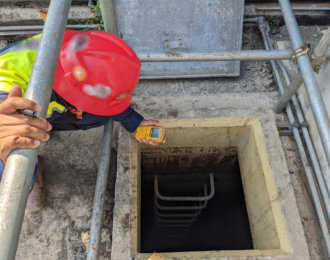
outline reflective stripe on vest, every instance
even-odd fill
[[[53,102],[50,102],[48,107],[47,114],[47,118],[49,118],[53,115],[54,111],[56,111],[60,113],[66,112],[67,110],[64,106],[60,104],[55,101],[51,101]]]

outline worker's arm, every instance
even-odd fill
[[[161,126],[159,122],[156,120],[145,120],[142,115],[141,115],[132,108],[130,107],[120,114],[115,116],[113,116],[113,119],[120,122],[125,128],[127,130],[130,132],[134,132],[139,126]],[[158,143],[144,139],[136,139],[141,143],[143,143],[155,146],[159,145],[161,143]],[[166,137],[165,137],[162,143],[166,143]]]
[[[114,120],[120,122],[126,130],[130,132],[134,132],[136,129],[144,119],[142,115],[141,115],[132,108],[130,107],[128,107],[125,111],[117,115],[111,116]]]
[[[6,100],[3,101],[0,105],[0,160],[5,163],[10,153],[17,148],[35,148],[39,146],[41,141],[46,141],[50,138],[47,132],[51,130],[52,126],[43,118],[31,118],[17,112],[18,109],[29,109],[38,112],[40,112],[42,108],[33,101],[23,98],[21,90],[18,86],[13,86]]]

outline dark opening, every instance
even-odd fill
[[[141,253],[222,250],[236,250],[253,249],[253,245],[245,203],[237,155],[235,148],[220,149],[215,147],[194,148],[190,147],[180,148],[168,148],[146,149],[141,151]],[[211,190],[210,173],[213,173],[215,193],[213,197],[208,201],[205,207],[204,202],[188,201],[169,201],[157,199],[158,207],[155,201],[155,176],[158,176],[158,189],[160,194],[166,196],[204,196],[204,185],[207,184],[207,195]],[[175,210],[179,207],[188,207],[197,207],[193,210]],[[166,208],[160,210],[159,205]],[[200,209],[204,204],[205,208]]]

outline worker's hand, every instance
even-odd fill
[[[30,100],[22,98],[22,93],[20,87],[16,86],[13,86],[6,100],[0,104],[0,159],[5,163],[10,153],[17,148],[35,148],[39,146],[41,141],[47,141],[50,137],[47,132],[51,130],[52,126],[45,119],[37,117],[38,118],[31,118],[17,112],[18,109],[29,109],[38,112],[42,110],[41,106]]]
[[[155,120],[142,120],[139,126],[160,126],[162,125],[158,122],[160,121]],[[161,144],[161,143],[158,143],[144,139],[136,139],[141,143],[148,144],[153,146],[157,146]],[[166,134],[162,142],[163,143],[167,143],[166,142],[167,139]]]

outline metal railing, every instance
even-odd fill
[[[306,174],[307,180],[311,193],[316,212],[320,225],[321,231],[323,235],[328,254],[330,255],[330,239],[326,221],[329,221],[330,215],[330,201],[328,192],[324,181],[324,177],[321,172],[309,134],[307,127],[302,127],[302,132],[307,148],[309,154],[312,160],[315,174],[320,188],[320,192],[324,202],[325,209],[328,214],[324,214],[321,203],[313,177],[312,172],[298,128],[294,127],[292,130],[295,139],[302,164]],[[275,77],[278,86],[281,93],[284,93],[285,89],[284,84],[290,85],[290,79],[281,61],[275,61],[270,61]],[[256,21],[261,33],[266,49],[273,49],[269,35],[269,27],[267,22],[262,18],[258,18]],[[299,123],[302,124],[304,120],[299,104],[295,95],[291,98],[293,103]],[[285,109],[291,125],[297,125],[293,111],[290,105],[288,103]],[[282,70],[283,77],[281,77],[279,70]],[[284,76],[285,83],[282,81]]]
[[[10,260],[15,258],[16,251],[30,185],[31,185],[37,154],[37,149],[17,149],[9,156],[0,185],[0,259]],[[50,95],[55,73],[66,22],[71,1],[61,0],[52,0],[50,5],[40,45],[27,91],[26,97],[38,103],[44,108],[40,116],[45,117],[47,105]],[[288,50],[256,50],[254,51],[230,51],[218,53],[211,55],[207,53],[197,54],[174,53],[170,54],[162,53],[138,54],[141,61],[149,62],[156,61],[180,61],[234,60],[271,60],[290,59],[296,51]],[[312,108],[328,161],[330,161],[330,145],[329,120],[314,74],[308,55],[301,55],[297,60]],[[91,234],[95,239],[91,238],[88,255],[89,259],[97,259],[97,254],[91,244],[97,249],[100,238],[102,223],[103,202],[101,201],[106,181],[107,162],[102,160],[98,178],[95,196],[91,230]],[[303,44],[293,12],[288,0],[279,0],[284,18],[292,41],[294,50],[298,50]],[[115,26],[114,12],[112,0],[101,0],[101,8],[106,30],[114,30]],[[111,121],[105,128],[105,138],[111,141]],[[330,57],[329,49],[325,56]],[[326,240],[329,255],[329,246]],[[297,142],[298,147],[302,146]],[[109,157],[104,159],[108,161]],[[108,153],[103,150],[104,154]]]
[[[320,92],[310,60],[308,55],[302,55],[297,58],[297,62],[302,76],[305,87],[314,116],[322,142],[327,159],[330,165],[330,120]],[[293,48],[295,51],[299,51],[304,44],[301,37],[295,17],[289,1],[287,0],[279,0],[280,5],[282,10],[284,19],[286,24]]]
[[[10,154],[6,163],[0,186],[0,259],[10,260],[15,258],[20,233],[25,209],[34,171],[36,165],[37,153],[37,149],[17,149]],[[43,107],[40,116],[45,118],[55,76],[58,59],[60,54],[61,44],[63,40],[64,32],[69,10],[71,4],[71,0],[56,0],[51,1],[40,44],[35,61],[25,97],[34,101]]]

